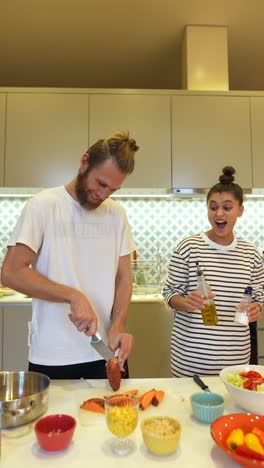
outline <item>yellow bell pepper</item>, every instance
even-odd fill
[[[236,450],[237,447],[243,445],[244,443],[244,438],[245,438],[243,430],[239,428],[232,430],[226,440],[227,447],[231,449],[232,450]]]
[[[244,438],[244,442],[247,447],[262,455],[264,455],[264,449],[259,439],[255,434],[251,433],[247,433]]]

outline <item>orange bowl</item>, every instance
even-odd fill
[[[76,420],[72,416],[64,414],[54,414],[42,418],[37,421],[34,427],[37,439],[39,444],[42,449],[49,451],[56,451],[65,449],[71,442],[76,425]]]
[[[255,427],[257,427],[263,431],[264,431],[264,416],[246,413],[236,413],[218,417],[211,425],[211,433],[212,437],[216,443],[220,448],[226,452],[226,454],[240,465],[246,468],[253,468],[260,467],[264,468],[264,461],[256,460],[239,455],[234,451],[228,448],[226,444],[226,440],[230,433],[234,429],[241,428],[245,433],[250,431]]]

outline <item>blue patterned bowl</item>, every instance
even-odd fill
[[[210,424],[216,419],[223,414],[224,410],[224,398],[220,395],[215,393],[209,392],[200,392],[191,395],[190,400],[194,416],[199,421],[203,423]]]

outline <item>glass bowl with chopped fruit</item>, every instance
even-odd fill
[[[126,455],[134,450],[134,442],[127,437],[135,430],[138,422],[139,404],[139,400],[136,396],[128,394],[115,394],[105,398],[105,409],[106,423],[109,430],[115,437],[111,443],[111,447],[114,453],[118,455]]]
[[[159,455],[168,455],[174,452],[178,448],[181,432],[181,424],[174,418],[166,416],[157,416],[144,419],[141,424],[141,429],[144,442],[147,448],[153,453]]]

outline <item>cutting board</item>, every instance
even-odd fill
[[[104,398],[104,397],[112,394],[123,393],[129,390],[138,389],[138,396],[153,388],[157,390],[163,390],[165,394],[163,399],[157,407],[150,405],[144,411],[139,408],[139,422],[145,418],[153,416],[172,416],[178,419],[183,410],[190,411],[189,402],[183,395],[175,390],[175,382],[173,378],[170,383],[166,383],[166,388],[164,388],[164,381],[159,385],[157,379],[155,382],[154,387],[152,379],[140,380],[138,382],[134,379],[132,384],[129,379],[126,380],[122,380],[120,389],[116,392],[113,392],[106,380],[102,380],[97,388],[91,388],[87,382],[87,386],[85,386],[85,381],[78,393],[80,405],[86,400],[90,398]],[[100,413],[96,413],[79,408],[79,422],[83,425],[92,425],[105,424],[105,415]]]

